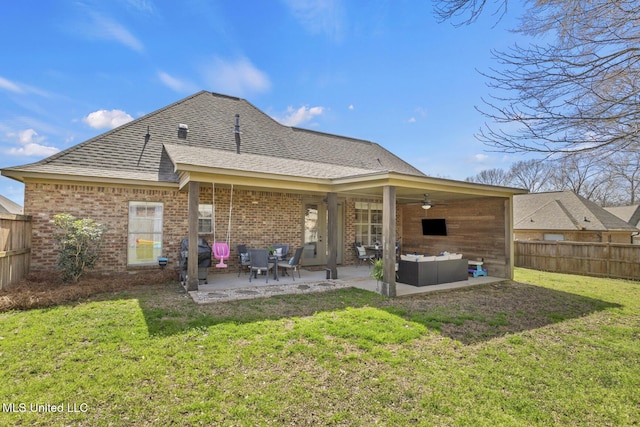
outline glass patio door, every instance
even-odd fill
[[[327,263],[328,250],[327,241],[327,230],[328,214],[326,204],[321,201],[308,201],[303,204],[304,208],[303,243],[304,248],[303,252],[302,261],[303,265],[323,265]],[[342,263],[344,237],[343,236],[343,209],[342,204],[338,204],[338,263]]]

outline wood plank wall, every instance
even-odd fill
[[[505,210],[506,198],[494,198],[488,197],[458,201],[451,201],[441,204],[435,203],[431,209],[423,210],[419,204],[405,205],[399,205],[401,234],[400,238],[401,254],[414,253],[429,255],[436,255],[444,251],[462,253],[464,258],[474,260],[483,258],[490,277],[507,277],[507,264],[510,255],[506,253]],[[422,218],[445,218],[447,225],[447,236],[422,236]]]

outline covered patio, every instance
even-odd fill
[[[353,266],[338,266],[339,275],[340,279],[326,279],[326,271],[322,269],[301,269],[301,277],[281,276],[275,281],[271,272],[268,283],[263,275],[259,276],[250,283],[248,273],[237,274],[232,272],[221,274],[209,274],[207,284],[201,283],[196,290],[188,292],[197,304],[203,304],[257,298],[267,298],[271,296],[313,293],[328,291],[351,287],[373,292],[380,293],[381,284],[370,276],[371,270],[365,266]],[[475,286],[503,281],[503,278],[488,276],[475,278],[470,276],[468,280],[437,285],[417,287],[396,282],[396,296],[403,297]]]
[[[254,172],[248,178],[236,169],[197,165],[194,156],[181,162],[174,158],[175,168],[180,175],[180,187],[188,196],[189,259],[196,258],[198,237],[198,207],[201,202],[201,189],[215,188],[221,191],[251,194],[292,194],[301,199],[312,197],[326,209],[326,227],[323,234],[326,242],[326,260],[315,265],[323,268],[319,273],[310,271],[323,279],[326,270],[330,270],[332,279],[353,280],[358,276],[354,258],[349,252],[357,238],[353,231],[354,213],[345,204],[358,200],[376,201],[381,206],[380,241],[379,255],[383,262],[384,277],[377,285],[374,279],[358,281],[360,287],[388,296],[403,296],[417,291],[412,286],[396,283],[395,266],[397,262],[396,245],[400,245],[400,253],[435,254],[442,252],[462,253],[465,259],[482,261],[494,278],[509,279],[513,277],[512,216],[512,197],[523,190],[428,177],[386,172],[303,182],[300,176],[259,175]],[[423,236],[421,221],[428,217],[447,218],[449,230],[448,236]],[[266,203],[248,202],[266,206],[265,216],[277,217],[288,210],[294,212],[289,218],[293,218],[305,209],[300,206],[285,206],[267,201]],[[197,265],[188,264],[186,291],[200,291],[203,285],[197,281]],[[229,275],[216,271],[210,282],[228,286],[236,281]],[[285,224],[291,229],[300,231],[304,226],[295,219]],[[216,201],[223,200],[222,207],[227,208],[231,203],[230,198],[215,197]],[[425,194],[429,194],[431,205],[427,211],[423,206]],[[299,239],[291,244],[291,249],[306,243]],[[235,267],[233,251],[229,257],[230,265]],[[234,212],[240,212],[241,206],[233,206]],[[233,219],[225,218],[232,229]],[[255,222],[269,223],[264,218]],[[341,251],[345,256],[339,259]]]

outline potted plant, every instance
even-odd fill
[[[377,282],[377,285],[383,278],[383,261],[382,259],[378,259],[373,262],[373,268],[371,273],[371,277],[375,278]]]

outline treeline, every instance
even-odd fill
[[[557,160],[552,159],[542,160],[525,160],[516,162],[507,170],[499,168],[484,170],[474,176],[466,178],[466,181],[494,185],[507,186],[527,189],[531,192],[561,191],[570,190],[602,206],[620,206],[637,204],[640,190],[640,150],[626,150],[603,159],[587,154],[577,154]]]

